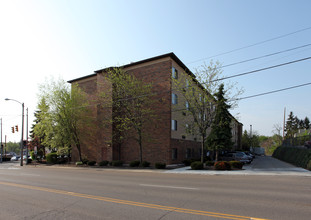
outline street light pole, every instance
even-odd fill
[[[24,125],[24,103],[22,103],[16,100],[7,98],[4,100],[9,101],[9,100],[17,102],[22,105],[22,127],[21,134],[20,149],[21,152],[20,153],[21,159],[20,166],[23,166],[23,141]],[[26,159],[28,159],[27,157]]]

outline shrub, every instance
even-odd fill
[[[272,156],[276,158],[292,164],[299,167],[307,168],[307,166],[309,162],[311,159],[311,149],[300,148],[294,147],[278,147],[274,152]]]
[[[78,161],[77,163],[76,161],[76,165],[83,165],[83,162],[82,161]]]
[[[88,160],[87,165],[91,166],[94,166],[96,163],[96,161],[89,161]]]
[[[215,162],[214,167],[215,165],[215,170],[230,170],[231,168],[231,166],[229,162],[225,161],[218,161],[220,162]]]
[[[104,160],[100,162],[99,161],[99,166],[107,166],[109,163],[109,161]]]
[[[243,163],[239,161],[231,161],[229,162],[231,166],[231,168],[242,169],[243,165]]]
[[[192,162],[191,165],[191,169],[194,170],[202,170],[204,168],[204,164],[202,162],[196,161],[194,162]]]
[[[47,163],[52,164],[56,164],[57,162],[57,153],[54,152],[47,154],[46,158],[47,162]]]
[[[206,166],[214,166],[214,163],[216,162],[211,161],[207,161],[206,164]]]
[[[186,166],[190,166],[193,161],[190,160],[192,159],[186,159],[181,162]]]
[[[131,167],[138,167],[140,165],[140,161],[136,160],[135,161],[131,161],[129,165]]]
[[[30,158],[31,156],[32,160],[36,160],[36,156],[34,152],[35,151],[30,151]]]
[[[149,167],[150,166],[150,162],[146,161],[143,161],[141,165],[143,167]]]
[[[86,158],[82,158],[82,163],[84,164],[86,164],[90,161]]]
[[[119,160],[113,160],[115,161],[111,161],[110,164],[112,166],[119,167],[123,165],[123,162]]]
[[[160,169],[165,169],[166,167],[166,163],[158,162],[156,163],[155,164],[155,168]]]

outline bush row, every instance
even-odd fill
[[[216,162],[208,161],[206,162],[206,166],[214,166],[215,170],[225,170],[238,169],[242,169],[243,165],[243,163],[238,161],[220,161]],[[195,161],[191,163],[191,169],[195,170],[199,170],[204,169],[204,163],[203,163],[199,161]]]
[[[138,166],[143,167],[149,167],[150,166],[150,162],[145,161],[144,160],[141,164],[140,161],[136,160],[131,162],[130,162],[129,166],[132,167],[140,167]]]
[[[305,168],[311,170],[311,149],[300,148],[294,147],[278,147],[274,152],[272,156],[276,158],[292,164],[296,166]]]
[[[118,167],[123,166],[123,162],[119,160],[109,161],[104,160],[98,163],[99,166],[106,166],[110,165],[111,166]],[[133,161],[129,163],[130,167],[137,167],[139,166],[144,167],[148,167],[150,166],[150,162],[146,161],[144,161],[141,163],[138,161]],[[94,166],[96,163],[96,161],[79,161],[81,162],[76,162],[76,165],[81,165],[86,164],[90,166]],[[164,169],[166,168],[166,164],[164,163],[155,163],[155,168],[160,169]]]

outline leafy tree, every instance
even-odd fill
[[[7,152],[5,153],[14,152],[17,154],[20,154],[20,143],[16,142],[9,142],[7,143],[6,144],[6,148],[7,149],[3,149],[3,154],[4,152],[4,150]]]
[[[112,106],[113,110],[111,119],[108,119],[108,122],[113,124],[113,140],[121,146],[124,139],[130,136],[138,143],[139,149],[139,160],[141,165],[143,161],[143,140],[148,139],[148,134],[146,131],[146,125],[156,117],[152,108],[154,100],[145,94],[152,94],[152,84],[141,81],[133,75],[126,72],[121,68],[115,68],[108,71],[106,78],[112,83],[112,99],[109,101],[111,94],[107,91],[102,93],[100,97],[104,97],[106,105]]]
[[[214,63],[212,60],[208,65],[205,64],[195,70],[195,75],[188,74],[187,72],[177,78],[172,77],[172,82],[173,93],[176,93],[182,97],[180,100],[183,101],[183,108],[185,113],[191,117],[191,119],[187,118],[186,132],[192,135],[197,135],[201,137],[201,162],[203,162],[204,152],[205,147],[206,143],[208,130],[211,126],[215,115],[215,111],[216,101],[212,94],[215,94],[220,85],[220,80],[222,76],[221,64],[218,62]],[[234,100],[238,96],[243,92],[241,89],[237,89],[235,94],[233,94],[233,88],[236,88],[235,84],[227,84],[226,96],[231,96],[230,100]],[[237,106],[237,101],[232,101],[231,106]]]
[[[45,107],[49,107],[48,109],[44,109],[44,113],[41,118],[40,124],[42,124],[42,132],[44,132],[44,139],[43,144],[51,147],[54,151],[59,150],[68,149],[67,153],[70,154],[73,145],[77,148],[80,160],[82,160],[81,143],[82,136],[92,137],[94,133],[94,122],[93,118],[89,116],[91,111],[85,93],[75,84],[71,85],[71,90],[69,86],[63,79],[56,82],[52,80],[49,84],[41,85],[41,100],[45,100],[46,104]],[[40,126],[35,126],[35,133],[39,133]]]
[[[212,123],[211,130],[211,131],[208,137],[208,142],[211,147],[216,151],[216,162],[218,159],[218,154],[219,150],[226,149],[231,149],[233,145],[232,139],[231,126],[231,117],[232,117],[229,112],[230,106],[231,105],[227,104],[227,100],[225,97],[224,85],[222,84],[221,84],[218,91],[215,95],[217,101],[216,102],[216,108],[215,117]]]

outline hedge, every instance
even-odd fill
[[[158,169],[165,169],[166,167],[166,163],[157,162],[156,164],[155,162],[155,168]]]
[[[129,165],[131,167],[138,167],[140,165],[140,161],[136,160],[135,161],[131,161]]]
[[[231,170],[231,166],[229,162],[225,161],[218,161],[217,163],[216,161],[214,165],[215,169],[216,170]]]
[[[109,163],[111,166],[120,167],[123,165],[123,162],[119,160],[116,160],[112,161]]]
[[[47,154],[46,158],[47,162],[47,163],[52,164],[56,164],[58,159],[57,157],[57,153],[53,153],[55,152]]]
[[[149,167],[150,166],[150,162],[146,161],[143,161],[141,165],[143,167]]]
[[[91,166],[95,166],[96,162],[97,161],[89,161],[88,160],[87,165]]]
[[[300,148],[294,147],[278,147],[274,152],[272,156],[276,158],[292,164],[296,166],[308,169],[308,163],[311,163],[311,149]]]
[[[107,166],[109,163],[110,162],[106,160],[102,160],[104,161],[99,162],[99,166]]]
[[[202,170],[204,168],[204,164],[203,163],[199,161],[194,161],[196,162],[192,162],[191,165],[191,169],[194,170]]]

